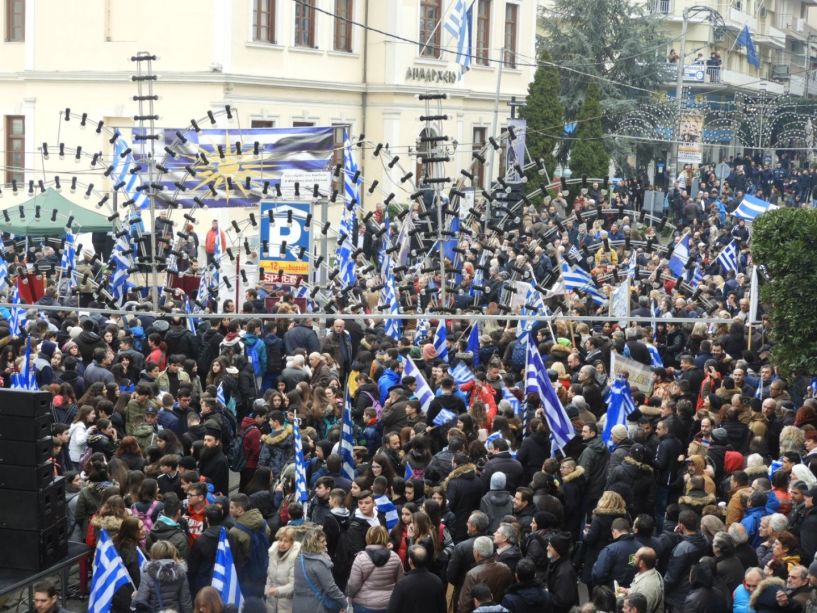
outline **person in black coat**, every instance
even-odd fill
[[[608,545],[613,539],[611,530],[614,519],[627,517],[626,503],[620,495],[611,491],[607,491],[602,494],[596,507],[593,511],[591,523],[584,536],[584,567],[581,579],[588,585],[588,589],[592,591],[592,568],[602,549]]]
[[[468,456],[462,453],[457,453],[454,457],[454,467],[445,483],[446,496],[449,510],[455,515],[456,520],[454,525],[450,527],[454,541],[458,543],[466,539],[468,535],[466,525],[469,514],[472,510],[479,508],[481,499],[486,490],[482,482],[476,475],[476,466],[470,463]]]
[[[530,421],[530,435],[524,439],[517,453],[516,458],[523,468],[523,479],[524,483],[528,483],[532,480],[535,473],[541,470],[543,464],[550,456],[550,443],[548,433],[546,427],[540,418],[535,418]]]
[[[591,573],[593,585],[603,585],[612,588],[615,582],[622,587],[630,587],[637,569],[632,565],[631,560],[641,545],[630,532],[630,521],[624,518],[617,518],[612,523],[611,529],[613,541],[603,549],[593,565]]]
[[[446,580],[454,586],[454,602],[458,602],[458,594],[466,575],[476,564],[473,554],[473,544],[478,536],[490,536],[488,533],[489,519],[487,515],[480,511],[474,511],[467,517],[467,534],[468,538],[456,544],[452,552],[446,571]]]
[[[551,610],[551,596],[540,583],[535,580],[535,567],[530,560],[521,560],[516,569],[515,574],[518,582],[512,585],[506,590],[505,595],[501,603],[510,613],[526,613],[530,611],[546,612]]]
[[[574,541],[578,541],[582,523],[584,504],[583,496],[586,485],[586,479],[583,468],[576,465],[575,459],[567,458],[559,465],[562,479],[562,493],[564,505],[565,530],[569,531]]]
[[[623,495],[628,504],[628,509],[633,517],[644,513],[651,514],[654,509],[654,501],[655,481],[653,468],[646,462],[646,449],[640,444],[634,444],[630,449],[628,454],[620,465],[613,469],[609,475],[606,489],[616,491]]]
[[[524,469],[521,463],[512,457],[509,450],[509,445],[506,440],[499,438],[492,443],[493,454],[486,464],[481,475],[482,484],[485,491],[489,489],[492,475],[497,472],[503,472],[506,476],[504,489],[509,493],[513,494],[519,486],[523,485],[524,474]]]
[[[229,471],[228,462],[222,447],[221,435],[222,431],[220,424],[214,420],[208,420],[205,424],[204,446],[201,450],[199,458],[199,473],[213,484],[215,492],[227,495],[229,492]]]
[[[388,604],[387,613],[413,613],[417,611],[425,613],[446,613],[445,587],[441,579],[428,570],[429,554],[422,545],[411,545],[408,550],[408,558],[410,570],[398,581],[394,587]]]
[[[205,511],[206,528],[195,540],[190,548],[186,558],[190,593],[195,594],[203,587],[210,585],[214,566],[223,516],[222,508],[218,504],[208,505]]]
[[[570,552],[571,537],[566,534],[555,534],[551,537],[548,549],[548,556],[550,560],[547,581],[547,586],[551,599],[553,613],[568,613],[574,605],[579,604],[578,584],[577,577],[569,558]]]

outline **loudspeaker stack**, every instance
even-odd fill
[[[50,457],[52,448],[51,425],[51,394],[44,392],[0,389],[0,568],[20,569],[38,571],[45,569],[67,556],[67,532],[65,486],[63,477],[54,478]]]

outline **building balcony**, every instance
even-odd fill
[[[649,14],[660,15],[672,15],[674,10],[675,0],[649,0],[648,5]]]
[[[697,86],[701,86],[721,83],[739,89],[747,91],[760,91],[764,89],[771,94],[785,94],[786,82],[766,81],[767,76],[788,82],[788,73],[784,78],[782,74],[768,75],[768,69],[764,67],[756,74],[753,68],[749,74],[723,68],[714,68],[703,65],[689,64],[684,67],[684,75],[683,80],[684,86],[694,90]],[[678,64],[666,64],[665,82],[668,86],[677,82]]]

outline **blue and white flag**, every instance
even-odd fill
[[[503,400],[505,400],[510,404],[513,409],[516,416],[521,417],[523,409],[522,404],[511,391],[507,386],[503,385],[501,389]]]
[[[240,611],[243,605],[243,596],[240,587],[237,573],[230,547],[227,528],[221,527],[211,582],[211,586],[217,590],[224,604],[235,605]]]
[[[430,331],[430,323],[428,319],[418,319],[417,322],[414,334],[414,344],[418,346],[422,344],[428,338]]]
[[[471,381],[475,380],[475,375],[471,370],[464,362],[460,361],[453,369],[449,367],[448,372],[458,386],[468,383]]]
[[[340,446],[340,455],[342,460],[341,475],[350,480],[354,480],[356,464],[354,458],[354,443],[353,422],[351,412],[351,401],[347,388],[344,405],[342,420],[342,426]]]
[[[389,258],[387,262],[387,269],[384,281],[384,287],[382,291],[380,300],[382,305],[388,306],[388,312],[393,315],[399,314],[400,306],[393,271],[393,261]],[[394,340],[399,339],[401,334],[401,320],[396,318],[387,318],[385,322],[385,334]]]
[[[474,367],[478,367],[480,362],[479,357],[480,348],[479,335],[479,329],[478,322],[474,322],[471,327],[467,343],[467,351],[473,354],[472,362]]]
[[[31,357],[31,335],[26,338],[26,349],[22,365],[21,372],[12,374],[10,387],[16,389],[35,390],[39,389],[36,379],[36,374]]]
[[[18,306],[12,306],[10,310],[9,329],[9,333],[12,337],[16,336],[19,337],[26,328],[26,309]],[[11,301],[12,305],[21,305],[21,300],[16,282],[13,287]]]
[[[402,377],[411,376],[415,378],[416,387],[415,394],[420,403],[422,413],[426,415],[429,405],[434,398],[434,394],[421,372],[410,357],[406,357],[404,365]]]
[[[525,299],[525,302],[520,311],[520,315],[525,316],[542,314],[546,312],[546,307],[542,295],[533,285],[529,283]],[[532,329],[534,323],[534,319],[519,319],[517,326],[517,342],[526,345],[529,333]]]
[[[663,367],[663,361],[657,348],[654,344],[650,343],[646,343],[647,348],[650,354],[651,360],[651,367],[655,368],[658,367]]]
[[[374,499],[376,507],[378,513],[383,513],[385,518],[387,530],[391,531],[399,522],[399,517],[396,506],[394,504],[386,495],[381,495]]]
[[[8,278],[8,264],[5,257],[5,249],[1,240],[0,241],[0,290],[6,286]]]
[[[442,426],[448,423],[457,419],[458,415],[452,411],[448,409],[442,408],[432,422],[433,426]]]
[[[543,406],[546,419],[550,429],[552,441],[557,449],[562,449],[575,437],[575,430],[550,381],[542,358],[534,342],[528,342],[527,348],[528,352],[526,370],[526,394],[534,393],[538,395]]]
[[[610,449],[613,447],[611,430],[616,425],[626,425],[626,417],[636,410],[628,381],[622,377],[618,377],[609,388],[609,393],[607,396],[607,414],[605,427],[602,433],[602,439]]]
[[[501,431],[496,431],[491,434],[487,437],[484,445],[488,450],[492,449],[494,442],[499,439],[503,438]]]
[[[111,293],[116,303],[121,305],[125,298],[127,293],[133,286],[130,280],[130,269],[133,267],[135,250],[129,233],[118,238],[115,242],[111,256],[111,260],[114,264],[114,271],[110,281],[111,287]]]
[[[571,267],[566,261],[562,260],[560,265],[565,291],[579,291],[587,294],[594,303],[599,304],[604,304],[608,299],[596,288],[594,279],[589,273],[580,267]]]
[[[408,462],[406,462],[404,472],[404,481],[408,481],[413,479],[414,477],[414,472]]]
[[[76,237],[70,229],[66,229],[65,237],[61,259],[60,266],[64,274],[68,274],[69,280],[68,287],[71,288],[75,286],[75,279],[71,272],[76,266]]]
[[[725,247],[717,257],[716,260],[720,265],[724,273],[725,274],[731,271],[737,274],[739,270],[737,243],[733,240]]]
[[[686,265],[689,259],[689,247],[690,235],[687,233],[675,246],[667,266],[675,278],[680,277],[684,274]]]
[[[446,322],[443,318],[439,322],[433,338],[433,345],[438,358],[448,363],[447,331]]]
[[[220,382],[217,388],[216,395],[216,399],[221,405],[223,408],[227,405],[225,393],[223,388],[223,384],[224,383]]]
[[[299,419],[296,417],[293,421],[293,435],[295,454],[295,483],[296,499],[303,505],[305,517],[307,514],[307,507],[309,495],[306,483],[306,467],[303,452],[302,440],[299,425]]]
[[[145,567],[149,561],[148,558],[142,550],[141,547],[136,547],[138,564],[140,571],[143,571]]]
[[[762,214],[772,210],[778,209],[779,207],[747,193],[733,214],[736,218],[751,222]]]
[[[99,533],[94,559],[93,572],[90,587],[88,606],[88,613],[107,613],[111,610],[112,602],[114,595],[119,588],[133,582],[123,562],[106,530],[102,529]]]
[[[224,252],[224,245],[222,245],[222,231],[218,227],[215,238],[213,257],[213,265],[210,280],[210,288],[217,293],[220,285],[220,268],[221,262]]]
[[[197,331],[197,327],[198,321],[195,317],[190,316],[185,318],[186,320],[186,326],[188,330],[191,334],[196,335]],[[189,297],[185,296],[185,311],[188,315],[192,315],[192,309]]]
[[[361,181],[358,167],[354,158],[354,153],[347,129],[344,129],[344,153],[343,158],[344,194],[345,206],[341,218],[339,235],[343,241],[337,246],[336,257],[341,287],[345,288],[356,283],[355,264],[352,254],[355,239],[354,232],[354,222],[360,203],[359,185]]]
[[[144,190],[139,189],[142,184],[141,175],[139,171],[140,166],[136,161],[129,144],[117,129],[116,133],[118,136],[115,142],[111,165],[113,169],[111,176],[114,185],[119,187],[127,197],[128,201],[132,200],[135,209],[145,209],[149,204],[149,200]]]
[[[630,259],[628,264],[627,277],[632,281],[636,279],[637,267],[637,255],[634,250],[630,255]]]
[[[453,10],[444,24],[444,28],[457,42],[457,49],[456,62],[460,67],[462,75],[469,70],[472,62],[472,40],[473,8],[474,2],[466,8],[466,0],[457,0]]]

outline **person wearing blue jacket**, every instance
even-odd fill
[[[747,503],[748,507],[746,513],[741,521],[741,523],[746,530],[751,546],[757,548],[763,540],[759,533],[759,530],[762,517],[768,514],[766,509],[767,495],[763,492],[753,491]]]

